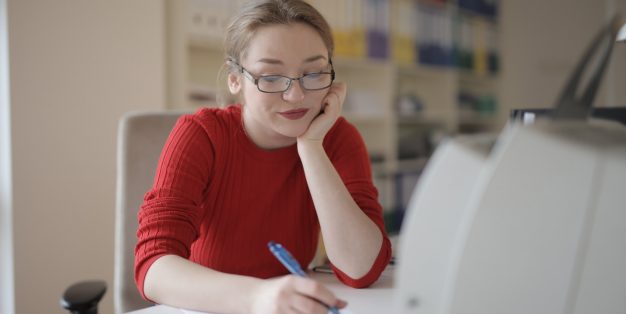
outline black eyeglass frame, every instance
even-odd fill
[[[254,83],[257,88],[260,92],[267,93],[284,93],[290,89],[294,80],[298,80],[302,89],[309,91],[314,91],[326,89],[331,86],[335,79],[336,75],[332,61],[332,59],[329,59],[329,64],[331,68],[330,72],[324,72],[308,73],[296,78],[292,78],[287,76],[281,75],[262,75],[257,77],[251,73],[241,65],[233,60],[228,60],[238,67],[241,73]],[[271,92],[265,91],[260,89],[259,84],[259,79],[266,77],[278,77],[276,76],[289,79],[289,82],[284,90],[280,91]],[[311,74],[331,74],[331,80],[329,85],[321,88],[311,89],[305,88],[302,79]]]

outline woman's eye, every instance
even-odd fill
[[[268,76],[263,76],[260,78],[268,83],[274,83],[281,80],[284,77],[276,75],[275,75],[272,75]]]
[[[311,79],[315,79],[319,77],[322,74],[318,72],[314,73],[308,73],[304,75],[306,77]]]

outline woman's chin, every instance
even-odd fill
[[[277,131],[283,136],[295,139],[300,136],[306,132],[308,128],[306,127],[284,127]]]

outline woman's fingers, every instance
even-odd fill
[[[348,305],[347,301],[340,299],[338,299],[338,304],[337,302],[336,306],[338,309],[342,309],[346,307]]]
[[[306,296],[297,294],[293,297],[291,301],[291,306],[294,311],[298,313],[326,314],[328,311],[328,307],[320,302],[316,300]]]
[[[320,114],[313,119],[306,132],[298,137],[299,140],[309,140],[318,141],[323,139],[328,131],[333,126],[340,114],[347,87],[345,83],[334,83],[323,100],[322,99]]]
[[[330,290],[320,283],[314,280],[308,278],[296,277],[296,282],[294,283],[294,287],[297,292],[307,297],[315,300],[322,303],[326,306],[338,307],[340,305],[344,305],[341,307],[345,307],[346,302],[337,298]]]
[[[342,82],[335,82],[331,87],[327,95],[323,105],[327,105],[331,106],[334,111],[333,113],[336,113],[336,115],[339,115],[345,99],[347,91],[347,85]]]
[[[288,275],[283,277],[265,280],[258,291],[254,294],[252,308],[252,313],[314,313],[327,314],[329,306],[340,308],[344,308],[347,303],[339,299],[329,290],[321,284],[311,279],[292,275]]]

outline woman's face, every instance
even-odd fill
[[[322,102],[328,91],[328,87],[321,90],[304,90],[298,80],[293,80],[288,90],[284,92],[272,93],[261,92],[250,78],[241,74],[230,78],[231,91],[242,92],[244,101],[243,110],[244,125],[249,137],[260,147],[268,149],[283,147],[295,143],[297,137],[305,132],[313,119],[319,114]],[[258,29],[249,44],[247,52],[240,62],[242,67],[246,69],[252,76],[257,77],[264,75],[280,75],[292,78],[296,78],[308,73],[329,72],[330,68],[328,57],[328,51],[320,35],[310,26],[300,23],[286,25],[275,25],[265,26]]]

